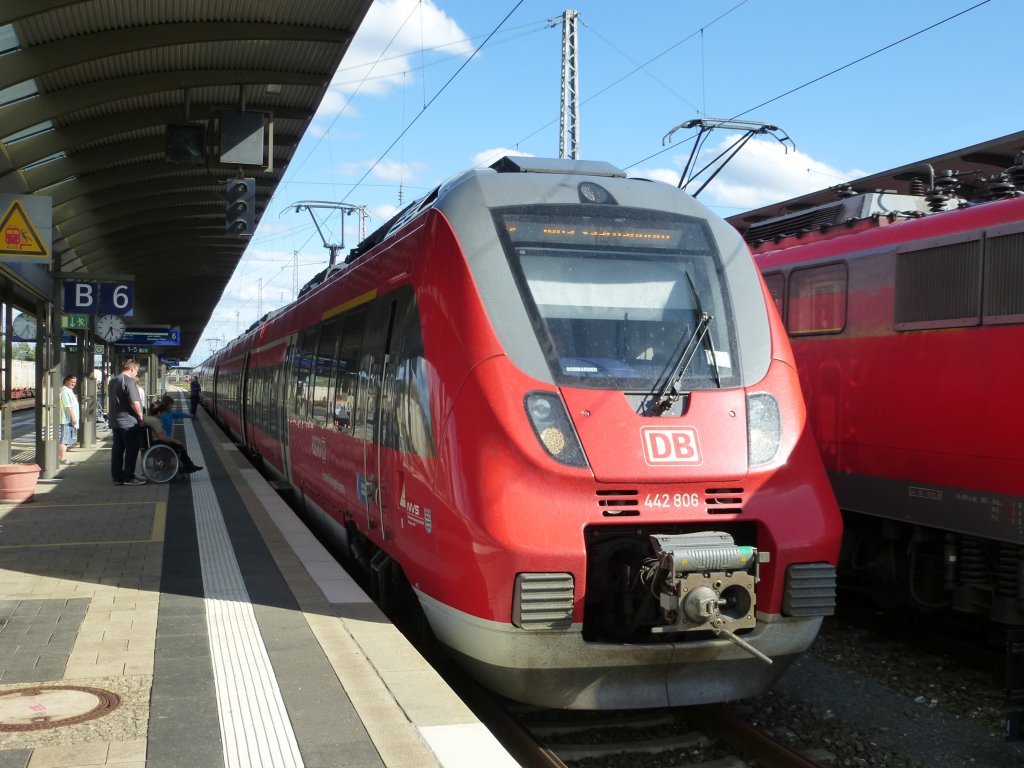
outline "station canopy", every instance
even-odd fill
[[[229,179],[255,178],[255,221],[264,212],[372,0],[154,0],[4,0],[0,5],[0,193],[52,197],[54,265],[65,277],[93,281],[134,279],[134,314],[128,325],[173,325],[182,329],[181,359],[190,357],[250,239],[227,230],[225,189]]]

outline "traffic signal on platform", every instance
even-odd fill
[[[255,178],[235,178],[227,181],[226,188],[226,231],[231,234],[244,235],[252,235],[255,228]]]

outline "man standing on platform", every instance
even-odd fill
[[[72,463],[67,458],[67,450],[74,444],[79,423],[80,415],[79,401],[74,391],[78,379],[73,375],[66,375],[63,380],[63,386],[60,393],[60,400],[58,456],[60,465],[68,465]]]
[[[199,379],[197,375],[193,374],[190,383],[190,416],[194,419],[199,405],[201,394],[201,387]]]
[[[112,378],[108,387],[108,422],[113,434],[111,461],[111,475],[115,485],[145,485],[145,480],[136,477],[134,473],[139,451],[139,426],[144,423],[144,414],[136,381],[139,363],[132,359],[128,359],[123,363],[120,375]]]

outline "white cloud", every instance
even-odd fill
[[[475,49],[459,25],[430,0],[379,0],[372,5],[353,40],[320,108],[319,114],[335,114],[342,109],[350,94],[358,89],[360,93],[385,94],[397,87],[408,85],[424,75],[418,68],[448,57],[468,57]]]
[[[408,183],[416,179],[417,175],[426,168],[426,163],[415,161],[402,163],[395,160],[383,159],[374,166],[371,175],[378,180],[396,183],[403,182]]]
[[[362,117],[362,113],[350,103],[346,106],[349,96],[329,88],[317,110],[316,116],[324,116],[335,115],[343,112],[347,118],[357,118]],[[308,132],[312,136],[319,138],[330,134],[326,126],[322,127],[315,122],[310,125]]]
[[[747,143],[701,194],[700,199],[705,205],[750,209],[778,202],[822,189],[865,175],[864,171],[858,169],[846,170],[837,169],[804,153],[771,140],[753,139]],[[677,183],[688,155],[682,154],[673,159],[676,168],[647,169],[638,171],[633,175]],[[705,148],[695,165],[698,169],[731,145],[736,138],[726,136],[715,146]],[[687,191],[695,192],[706,179],[706,174],[690,184]]]
[[[384,204],[370,209],[371,218],[381,224],[391,219],[400,210],[397,206],[390,204]]]
[[[472,162],[474,168],[484,168],[488,167],[501,158],[507,155],[527,157],[533,157],[533,154],[512,148],[504,147],[498,147],[481,151],[474,155]]]
[[[632,173],[628,174],[630,178],[643,178],[658,181],[677,186],[680,178],[680,171],[673,169],[666,169],[642,169]]]

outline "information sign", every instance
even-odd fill
[[[134,314],[133,302],[134,284],[130,282],[100,282],[64,280],[64,308],[68,313],[130,316]]]
[[[155,346],[180,346],[180,328],[160,328],[132,327],[126,330],[119,341],[124,344],[139,344]]]

